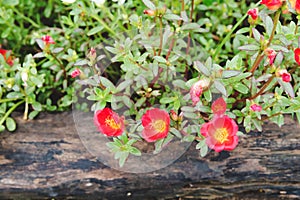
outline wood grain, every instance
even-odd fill
[[[82,144],[76,131],[71,112],[55,113],[56,114],[42,113],[36,120],[24,122],[21,115],[15,114],[18,122],[18,128],[16,132],[12,133],[5,132],[0,134],[0,199],[7,199],[197,199],[300,199],[300,135],[299,124],[289,117],[285,118],[286,124],[280,128],[271,124],[264,124],[264,133],[252,132],[240,140],[238,147],[232,152],[224,152],[220,153],[212,152],[205,158],[200,158],[199,153],[195,148],[195,144],[191,145],[190,149],[173,164],[163,169],[149,173],[141,174],[126,173],[112,169],[104,165],[88,152]]]

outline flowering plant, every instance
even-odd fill
[[[71,11],[74,21],[67,17],[63,17],[64,24],[78,24],[86,28],[81,35],[88,36],[89,45],[82,40],[83,45],[74,44],[85,50],[85,57],[78,54],[71,47],[73,42],[65,42],[56,34],[56,39],[46,34],[36,40],[42,52],[35,54],[36,59],[44,58],[49,59],[46,63],[54,67],[59,87],[63,86],[65,90],[71,85],[70,93],[76,91],[73,100],[75,109],[92,112],[93,117],[92,121],[97,133],[108,139],[106,145],[122,167],[130,155],[139,156],[143,155],[142,144],[146,143],[155,155],[162,152],[174,141],[185,143],[195,142],[201,156],[205,156],[211,150],[218,151],[232,151],[238,146],[239,138],[253,130],[263,131],[262,125],[266,119],[280,126],[284,125],[284,114],[295,115],[300,122],[299,72],[300,58],[298,19],[300,11],[300,1],[284,0],[263,0],[252,4],[240,3],[244,13],[235,13],[236,2],[228,2],[228,12],[224,12],[221,1],[181,1],[181,3],[163,2],[154,3],[149,0],[143,0],[143,5],[118,0],[118,5],[103,1],[77,1],[62,1]],[[215,8],[219,9],[216,15],[221,17],[238,16],[226,26],[222,22],[204,11]],[[9,52],[0,57],[10,65],[12,61]],[[108,6],[113,7],[122,19],[116,18],[109,11]],[[63,44],[70,46],[66,54]],[[132,8],[136,8],[136,13],[131,13]],[[112,23],[111,28],[106,22]],[[68,106],[71,101],[66,101]],[[67,94],[65,99],[69,99]]]
[[[205,156],[210,148],[218,152],[225,150],[230,151],[235,149],[238,144],[239,136],[243,135],[236,124],[243,124],[246,133],[255,129],[262,131],[263,121],[269,120],[281,126],[284,122],[284,114],[295,114],[300,119],[299,110],[300,100],[297,95],[299,79],[297,73],[299,57],[297,25],[292,21],[286,25],[281,23],[280,16],[290,15],[296,12],[294,2],[282,1],[261,1],[262,6],[251,8],[216,48],[211,56],[202,53],[196,38],[200,35],[205,33],[205,29],[193,21],[194,0],[191,4],[190,18],[185,19],[183,13],[177,15],[165,6],[155,5],[150,1],[143,0],[146,7],[144,14],[149,18],[142,22],[140,16],[132,16],[130,22],[135,28],[134,34],[127,33],[125,37],[115,37],[115,42],[93,49],[95,56],[90,54],[84,63],[90,67],[81,66],[81,72],[85,78],[77,82],[86,86],[83,92],[87,99],[94,101],[92,108],[95,112],[95,124],[101,133],[114,139],[107,144],[122,166],[130,153],[140,156],[142,152],[134,145],[141,140],[150,143],[154,143],[155,152],[159,152],[175,138],[179,138],[182,142],[198,141],[196,148],[200,150],[200,155]],[[228,44],[233,36],[233,58],[224,60],[220,59],[221,55],[222,45]],[[113,63],[117,63],[117,68],[106,68],[100,65],[102,59],[107,59]],[[248,18],[249,25],[239,30],[235,30],[244,18]],[[118,70],[120,74],[113,76],[109,75],[110,70]],[[133,127],[131,121],[137,122]],[[119,78],[119,82],[114,81]]]

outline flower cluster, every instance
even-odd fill
[[[144,128],[142,132],[142,138],[149,142],[154,142],[160,139],[164,138],[168,135],[170,124],[170,119],[169,115],[166,111],[156,108],[154,108],[147,111],[142,117],[141,121]],[[113,112],[110,108],[106,108],[97,111],[94,116],[94,122],[98,129],[101,133],[107,136],[111,136],[115,137],[123,134],[125,128],[124,123],[124,118],[120,117],[117,113]]]

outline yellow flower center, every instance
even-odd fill
[[[218,128],[215,133],[214,136],[215,139],[222,144],[223,143],[226,141],[228,141],[228,134],[229,136],[227,129],[225,128]]]
[[[151,124],[152,126],[156,131],[160,133],[166,130],[166,125],[165,121],[161,120],[157,120],[155,121]]]
[[[111,128],[116,130],[121,128],[121,124],[120,123],[116,123],[116,121],[110,116],[108,116],[105,120],[106,125],[110,126]]]

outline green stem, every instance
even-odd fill
[[[0,103],[2,103],[14,101],[20,99],[18,98],[9,98],[7,99],[0,99]]]
[[[116,34],[103,20],[98,16],[94,14],[92,15],[91,16],[91,17],[98,21],[105,29],[113,35],[117,35]]]
[[[162,51],[163,39],[163,30],[162,17],[159,17],[159,21],[160,31],[160,42],[158,56],[160,56]]]
[[[27,17],[22,13],[17,10],[16,8],[12,7],[10,8],[20,17],[27,21],[33,26],[34,26],[34,27],[39,29],[40,27],[40,25],[35,22],[31,19]]]
[[[273,27],[268,43],[266,48],[269,47],[274,37],[276,30],[279,19],[280,18],[281,10],[279,10],[281,9],[277,10],[274,18],[274,22]]]
[[[247,18],[248,14],[246,13],[235,25],[231,30],[225,37],[222,41],[217,47],[215,52],[212,57],[214,61],[215,60],[217,59],[221,49],[225,44],[231,37],[232,33],[236,30],[241,23]],[[255,7],[259,6],[260,2],[260,0],[255,6]]]
[[[225,37],[222,41],[217,47],[215,52],[212,57],[213,57],[213,60],[216,60],[217,59],[220,52],[220,51],[225,44],[231,37],[232,34],[238,27],[246,18],[248,15],[249,14],[245,14],[235,25],[231,30]]]
[[[3,117],[2,119],[1,117],[0,124],[1,126],[4,122],[15,109],[26,100],[22,100],[12,106],[5,114]]]
[[[50,51],[49,50],[49,54],[56,60],[63,71],[64,78],[67,79],[67,72],[62,62]]]

